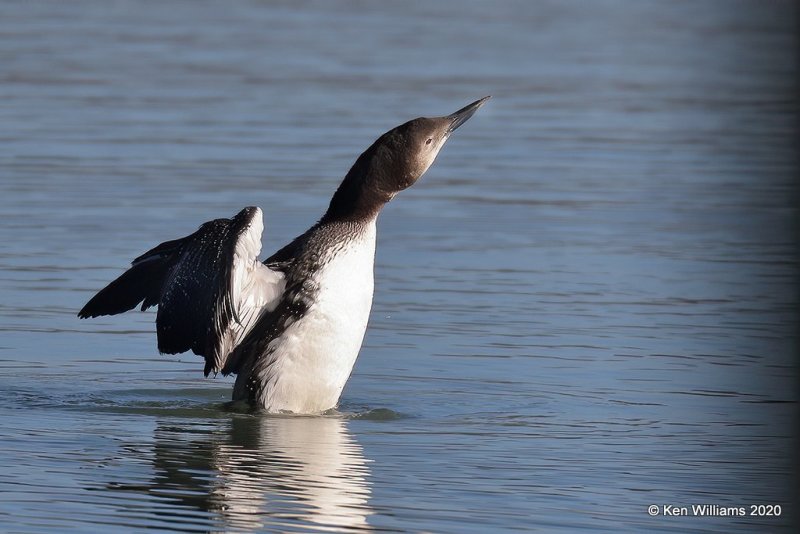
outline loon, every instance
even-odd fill
[[[187,237],[164,242],[134,259],[130,268],[91,298],[77,315],[81,318],[120,314],[141,305],[141,311],[157,305],[156,323],[158,351],[175,355],[191,350],[205,359],[204,374],[236,374],[232,398],[271,413],[319,414],[335,408],[359,353],[366,330],[373,298],[377,216],[385,204],[401,191],[411,186],[427,171],[453,131],[469,119],[490,97],[486,96],[445,117],[413,119],[383,134],[357,159],[331,199],[329,208],[316,224],[262,262],[257,259],[261,252],[262,212],[258,207],[246,207],[233,217],[211,220]]]

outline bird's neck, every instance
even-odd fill
[[[382,191],[378,185],[383,182],[382,173],[386,171],[376,164],[376,159],[374,153],[374,146],[370,148],[360,156],[349,171],[332,198],[328,209],[319,223],[342,221],[367,221],[375,219],[382,208],[392,198],[393,194]]]

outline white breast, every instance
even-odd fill
[[[366,329],[372,302],[374,286],[373,278],[376,232],[374,219],[358,237],[351,240],[317,271],[309,282],[316,287],[316,298],[304,316],[289,325],[283,334],[270,343],[272,363],[269,367],[269,376],[263,377],[267,382],[257,402],[270,412],[288,411],[296,413],[319,413],[335,407],[358,355]]]

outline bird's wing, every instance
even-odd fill
[[[190,350],[205,357],[205,373],[217,372],[224,367],[227,357],[253,326],[262,312],[276,308],[284,289],[284,273],[274,265],[268,266],[258,262],[263,228],[261,209],[248,206],[231,219],[218,219],[205,223],[194,233],[184,238],[163,243],[134,260],[130,269],[93,297],[79,313],[81,318],[117,314],[131,309],[142,301],[142,310],[158,304],[157,324],[158,348],[161,353],[180,353]]]
[[[217,373],[224,367],[226,359],[252,328],[262,313],[269,312],[275,309],[282,296],[285,285],[285,273],[278,269],[273,269],[258,261],[261,248],[261,238],[263,227],[260,209],[249,226],[241,235],[234,246],[229,288],[234,312],[232,317],[226,318],[228,326],[218,341],[218,347],[213,365],[209,368],[209,358],[206,354],[206,375],[211,371]]]

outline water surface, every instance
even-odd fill
[[[212,531],[379,530],[442,532],[537,531],[791,532],[797,407],[796,102],[795,12],[792,2],[543,2],[416,2],[381,6],[345,0],[334,2],[4,2],[0,9],[0,394],[0,523],[11,532],[97,531],[106,528]],[[350,164],[380,133],[414,116],[447,114],[488,93],[494,98],[450,140],[426,178],[387,206],[379,222],[375,302],[364,347],[337,413],[322,417],[272,417],[226,410],[232,379],[203,379],[199,357],[157,355],[152,312],[78,321],[77,309],[142,251],[253,203],[265,209],[265,252],[275,250],[317,220]],[[782,517],[649,517],[648,504],[744,506],[780,503]]]

